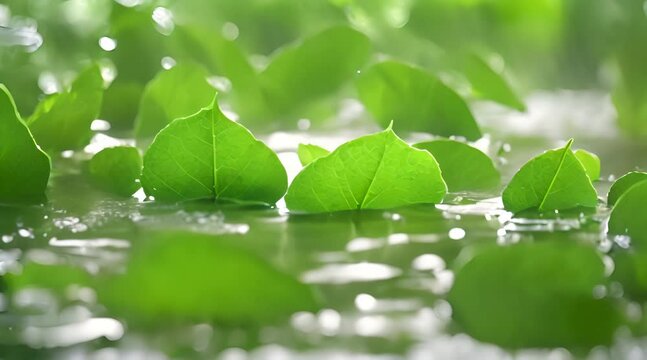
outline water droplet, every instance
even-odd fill
[[[231,82],[227,77],[219,76],[211,76],[207,78],[208,83],[220,92],[227,92],[231,91],[232,87],[232,83]]]
[[[91,126],[91,130],[94,131],[107,131],[111,129],[111,125],[109,121],[98,119],[96,119],[92,121]]]
[[[454,228],[450,229],[448,234],[450,239],[455,240],[460,240],[464,238],[466,234],[465,230],[461,228]]]
[[[5,243],[9,243],[13,241],[13,236],[11,235],[3,235],[2,238],[2,242]]]
[[[321,331],[325,335],[332,336],[338,333],[341,323],[341,315],[337,311],[330,309],[325,309],[319,312],[318,321]]]
[[[446,268],[446,264],[444,260],[440,256],[433,254],[424,254],[415,258],[412,263],[413,268],[419,271],[427,271],[438,272],[443,270]]]
[[[98,42],[100,47],[105,51],[110,52],[116,49],[117,45],[117,41],[109,37],[103,37],[100,38]]]
[[[310,333],[315,331],[317,327],[317,319],[315,315],[309,312],[298,312],[293,314],[290,321],[292,327],[303,332]]]
[[[376,308],[377,302],[376,298],[371,295],[363,293],[358,295],[357,295],[354,302],[357,309],[363,312],[368,312],[373,310]]]
[[[118,3],[126,7],[134,7],[140,5],[145,1],[143,0],[114,0]]]
[[[161,65],[163,69],[168,70],[172,69],[177,64],[175,59],[171,57],[167,56],[166,56],[161,59]]]
[[[297,126],[299,130],[305,131],[308,130],[311,126],[311,121],[308,119],[299,119],[297,122]]]
[[[173,31],[175,27],[173,17],[173,13],[169,9],[162,7],[158,7],[154,9],[152,14],[152,18],[156,25],[157,31],[166,36],[170,35]]]
[[[395,233],[388,236],[388,244],[391,245],[396,245],[405,244],[409,242],[409,237],[407,234],[403,233]]]
[[[38,83],[39,87],[44,93],[48,95],[56,93],[62,91],[62,87],[60,83],[54,75],[50,72],[44,72],[39,75]]]
[[[66,150],[61,152],[61,157],[68,159],[73,157],[74,155],[74,151],[72,150]]]
[[[239,29],[237,25],[231,22],[226,22],[223,26],[221,32],[223,37],[228,40],[233,41],[237,39],[239,35]]]
[[[34,236],[33,230],[27,228],[23,228],[18,230],[18,235],[24,238],[33,238]]]

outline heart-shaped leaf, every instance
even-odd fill
[[[613,207],[620,197],[633,186],[643,181],[647,180],[647,173],[643,172],[629,172],[615,181],[609,190],[607,198],[607,204],[609,207]]]
[[[129,196],[134,193],[141,187],[139,181],[141,175],[142,163],[142,158],[138,149],[133,147],[122,146],[120,147],[114,147],[105,149],[94,155],[89,164],[89,172],[95,184],[104,190],[122,196]]]
[[[176,119],[159,133],[144,156],[142,182],[145,192],[159,201],[176,201],[196,199],[223,199],[270,203],[274,203],[282,197],[287,187],[287,175],[276,154],[262,142],[256,139],[245,127],[228,119],[222,114],[214,100],[212,105],[189,117]]]
[[[390,128],[382,132],[358,138],[342,145],[329,155],[318,159],[306,166],[294,179],[285,198],[289,210],[308,212],[329,212],[362,209],[383,209],[419,203],[437,203],[442,201],[447,189],[437,162],[429,152],[413,148],[396,136]]]

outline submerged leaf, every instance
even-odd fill
[[[448,190],[454,192],[470,190],[489,190],[498,186],[500,182],[500,175],[493,162],[486,154],[475,148],[467,144],[452,140],[445,139],[419,143],[414,145],[414,147],[429,151],[439,163],[442,173],[443,178],[447,184]]]
[[[594,299],[594,288],[605,282],[603,260],[592,246],[579,244],[575,242],[548,241],[536,243],[524,243],[507,246],[492,246],[482,250],[457,271],[454,284],[448,298],[453,310],[453,317],[463,330],[478,340],[490,342],[509,348],[534,347],[587,347],[611,343],[615,331],[621,320],[620,315],[609,298]]]
[[[571,149],[572,139],[563,148],[547,151],[526,163],[514,176],[503,192],[502,198],[505,209],[514,213],[529,209],[536,209],[540,211],[563,210],[579,207],[595,207],[597,203],[597,194],[584,168]]]
[[[626,235],[630,236],[632,246],[643,249],[647,243],[647,223],[645,216],[647,209],[647,180],[643,180],[628,188],[619,198],[616,202],[611,212],[608,224],[608,230],[610,234],[619,235]]]
[[[12,97],[6,87],[0,83],[0,202],[38,201],[43,199],[48,181],[51,167],[49,158],[36,144],[28,128],[19,115]]]
[[[176,201],[196,199],[224,199],[259,202],[273,204],[283,196],[287,187],[287,175],[276,154],[262,142],[256,139],[245,127],[228,119],[222,114],[215,101],[210,106],[191,116],[175,120],[159,133],[144,156],[142,184],[146,193],[161,201]]]
[[[154,235],[135,244],[124,274],[107,279],[99,288],[99,299],[110,309],[123,315],[129,320],[155,321],[161,319],[213,320],[225,324],[262,323],[285,318],[297,311],[316,311],[318,306],[311,288],[289,275],[278,270],[261,258],[212,236],[189,233],[166,233]]]
[[[599,157],[593,153],[587,151],[582,149],[578,149],[573,153],[576,157],[584,167],[591,181],[596,181],[600,179],[601,166]]]
[[[147,85],[142,96],[137,117],[135,121],[135,136],[138,141],[143,142],[149,141],[162,129],[175,119],[191,115],[211,103],[216,94],[215,88],[210,85],[207,80],[208,73],[198,65],[186,64],[179,64],[169,70],[163,70]]]
[[[448,137],[454,135],[463,136],[469,140],[478,140],[481,136],[481,132],[469,108],[463,99],[455,92],[429,73],[420,69],[401,63],[393,61],[387,61],[372,66],[361,74],[356,83],[360,99],[369,111],[381,125],[386,126],[393,120],[395,130],[427,132],[434,134]]]
[[[309,144],[299,144],[297,150],[298,156],[302,166],[306,166],[315,160],[321,157],[326,156],[331,152],[317,145]]]
[[[138,149],[133,147],[122,146],[105,149],[94,155],[89,164],[89,172],[95,184],[106,191],[123,196],[130,196],[134,193],[141,187],[139,182],[142,166],[142,159]]]
[[[447,189],[437,162],[429,152],[413,148],[396,136],[390,128],[382,132],[358,138],[342,145],[329,155],[314,161],[306,167],[296,176],[289,189],[285,199],[289,210],[308,212],[329,212],[362,209],[383,209],[419,203],[437,203],[442,201]]]
[[[620,197],[633,186],[643,181],[647,180],[647,173],[643,172],[629,172],[614,182],[610,189],[608,193],[607,200],[607,204],[609,207],[613,207]]]
[[[495,71],[478,55],[472,54],[466,57],[463,70],[465,75],[471,84],[475,95],[481,98],[491,100],[519,111],[525,111],[526,107],[520,98],[512,89],[504,77]]]
[[[81,148],[88,143],[92,135],[91,124],[97,117],[101,109],[104,90],[103,86],[104,82],[98,65],[93,65],[80,73],[68,91],[49,96],[39,103],[34,113],[27,121],[31,131],[38,144],[47,151],[58,151]]]

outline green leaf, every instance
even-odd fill
[[[0,202],[38,201],[43,199],[48,182],[51,166],[49,157],[36,144],[27,126],[20,117],[10,92],[4,85],[0,84]]]
[[[467,144],[452,140],[445,139],[419,143],[414,145],[414,147],[429,151],[439,163],[442,173],[443,178],[447,184],[449,191],[456,192],[470,190],[490,190],[497,187],[500,183],[500,175],[493,162],[486,154],[475,148]]]
[[[89,164],[89,172],[95,184],[99,187],[108,192],[123,196],[130,196],[134,193],[141,187],[139,183],[142,167],[142,158],[137,148],[131,147],[124,146],[105,149],[94,155]]]
[[[93,65],[81,72],[73,83],[68,91],[49,96],[39,103],[34,113],[27,121],[31,131],[38,144],[48,151],[58,151],[81,148],[89,142],[92,134],[90,126],[92,121],[96,119],[101,109],[103,94],[103,79],[98,65]]]
[[[317,145],[309,144],[299,144],[298,146],[297,153],[302,166],[306,166],[315,160],[321,157],[327,156],[331,152]]]
[[[425,132],[448,137],[454,135],[463,136],[469,140],[478,140],[481,136],[481,132],[469,108],[463,99],[455,92],[429,73],[425,71],[406,64],[393,61],[387,61],[372,66],[361,74],[356,83],[359,97],[368,110],[382,126],[386,126],[393,120],[395,131],[414,131]]]
[[[594,288],[605,282],[604,267],[601,257],[592,246],[555,240],[537,243],[524,243],[507,246],[490,246],[478,253],[457,271],[454,284],[448,297],[453,310],[452,316],[465,332],[479,340],[490,342],[509,348],[536,347],[587,347],[611,343],[621,317],[609,298],[596,299],[593,295]]]
[[[305,39],[301,43],[282,49],[273,59],[267,68],[259,75],[259,79],[265,91],[269,104],[277,114],[284,114],[303,104],[317,99],[338,90],[343,83],[351,79],[356,73],[368,60],[371,50],[371,45],[368,38],[363,34],[348,27],[341,26],[329,29]]]
[[[144,165],[142,177],[142,184],[146,193],[161,201],[176,201],[196,199],[223,199],[258,202],[273,204],[283,196],[287,187],[287,175],[276,154],[262,142],[256,139],[245,127],[228,119],[222,114],[215,100],[210,106],[191,116],[175,120],[159,133],[144,156]]]
[[[523,102],[519,97],[512,89],[504,77],[495,71],[478,55],[470,54],[465,60],[463,71],[468,80],[471,84],[474,94],[478,97],[485,99],[491,100],[519,111],[525,111],[526,108]]]
[[[643,181],[647,180],[647,173],[643,172],[629,172],[615,181],[609,190],[607,198],[607,205],[612,208],[620,198],[620,197],[632,187],[637,184]]]
[[[514,213],[534,208],[540,211],[563,210],[579,207],[595,207],[597,203],[597,194],[583,166],[573,153],[571,147],[573,141],[572,139],[562,148],[548,151],[534,158],[524,165],[514,176],[503,192],[502,198],[505,209]]]
[[[158,132],[175,119],[192,115],[212,102],[216,94],[216,90],[207,81],[207,72],[198,65],[188,64],[179,64],[169,70],[163,70],[147,85],[142,96],[138,114],[135,123],[135,136],[138,141],[145,143],[154,137]]]
[[[635,184],[627,189],[619,198],[616,202],[611,212],[608,224],[608,233],[616,235],[630,235],[632,247],[643,248],[647,242],[647,221],[645,221],[645,212],[647,209],[647,179]]]
[[[595,181],[599,180],[600,176],[601,169],[601,165],[599,157],[593,153],[587,151],[582,149],[579,149],[573,152],[575,156],[580,162],[584,168],[591,181]]]
[[[211,320],[226,324],[257,323],[283,319],[297,311],[316,311],[318,307],[312,289],[289,275],[278,270],[261,258],[212,236],[187,233],[158,233],[135,243],[125,273],[108,279],[99,287],[99,299],[112,311],[122,314],[129,320],[158,321],[162,319],[182,319],[207,321]]]
[[[419,203],[437,203],[443,200],[447,188],[442,178],[439,165],[429,152],[413,148],[396,136],[390,128],[382,132],[358,138],[342,145],[329,155],[316,160],[302,170],[294,179],[285,198],[287,206],[290,210],[308,212],[329,212],[362,209],[384,209]]]

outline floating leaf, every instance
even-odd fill
[[[138,149],[133,147],[122,146],[105,149],[94,155],[89,164],[89,172],[94,182],[101,188],[112,193],[123,196],[130,196],[134,193],[141,187],[139,182],[142,166],[142,159]]]
[[[443,200],[447,188],[442,178],[439,165],[429,152],[413,148],[396,136],[390,128],[382,132],[358,138],[342,145],[329,155],[314,161],[299,173],[292,182],[285,199],[289,210],[308,212],[329,212],[362,209],[383,209],[419,203],[437,203]]]
[[[523,210],[535,208],[540,211],[563,210],[579,207],[595,207],[597,203],[597,194],[583,166],[573,153],[571,147],[573,141],[571,138],[564,148],[547,151],[526,163],[514,176],[502,194],[504,207],[511,212],[517,213]]]
[[[147,85],[141,100],[138,114],[135,123],[135,136],[138,141],[146,142],[146,139],[151,139],[163,128],[175,119],[192,115],[213,101],[216,91],[207,81],[207,72],[197,65],[187,64],[179,64],[169,70],[163,70]]]
[[[313,161],[321,157],[326,156],[331,152],[317,145],[309,144],[299,144],[297,151],[298,156],[302,166],[306,166]]]
[[[525,111],[526,108],[523,102],[513,90],[503,76],[495,71],[479,55],[471,54],[465,60],[463,71],[468,80],[471,84],[473,91],[477,97],[494,101],[501,104],[520,111]]]
[[[467,144],[452,140],[443,139],[419,143],[414,145],[414,147],[429,151],[439,163],[442,173],[443,178],[447,184],[448,190],[454,192],[470,190],[489,190],[498,186],[500,182],[500,175],[493,162],[486,154],[475,148]]]
[[[605,282],[604,267],[601,257],[592,246],[584,245],[575,242],[547,241],[536,243],[524,243],[508,246],[492,246],[482,250],[457,271],[454,284],[448,298],[453,310],[453,317],[463,330],[478,340],[490,342],[509,348],[534,347],[588,347],[610,343],[621,318],[613,303],[608,298],[594,299],[594,288]]]
[[[600,160],[598,156],[592,153],[582,149],[578,149],[573,153],[583,166],[585,170],[591,181],[599,180],[600,176],[601,169]]]
[[[348,27],[341,26],[329,29],[306,39],[294,46],[282,49],[273,59],[269,65],[259,76],[262,85],[268,98],[268,103],[276,113],[281,114],[288,112],[295,107],[329,94],[336,90],[353,76],[369,58],[371,46],[368,38],[363,34]]]
[[[610,189],[608,193],[607,200],[607,205],[610,207],[615,206],[614,205],[623,194],[633,186],[643,181],[647,180],[647,173],[643,172],[629,172],[614,182]]]
[[[481,132],[468,106],[460,96],[434,76],[420,69],[401,63],[393,61],[387,61],[372,66],[361,74],[357,82],[357,87],[360,99],[377,121],[384,126],[393,121],[395,130],[429,132],[434,134],[448,137],[454,135],[463,136],[469,140],[476,140],[481,137]]]
[[[13,202],[42,200],[48,183],[51,166],[49,157],[37,146],[29,130],[18,113],[12,97],[8,89],[0,83],[0,202]]]
[[[107,279],[99,288],[99,298],[109,309],[124,315],[128,320],[158,321],[164,319],[212,320],[226,324],[259,323],[282,319],[297,311],[317,311],[317,304],[312,289],[289,275],[278,270],[261,258],[212,236],[187,233],[166,233],[154,235],[135,244],[124,274]]]
[[[637,248],[643,247],[647,242],[647,221],[645,221],[645,212],[647,209],[647,181],[641,181],[628,188],[624,193],[616,202],[611,212],[608,224],[608,230],[610,234],[619,235],[626,235],[630,236],[632,245]]]
[[[68,91],[49,96],[39,103],[34,113],[27,121],[31,131],[38,144],[48,151],[60,151],[70,149],[77,149],[86,145],[90,140],[92,133],[90,128],[92,121],[96,119],[101,109],[103,94],[103,80],[100,69],[97,65],[93,65],[80,73]]]
[[[162,201],[177,201],[195,199],[224,199],[270,203],[274,203],[282,197],[287,187],[287,175],[276,154],[262,142],[256,139],[245,127],[228,119],[222,114],[214,100],[210,106],[191,116],[175,120],[159,133],[144,156],[142,184],[146,193]]]

